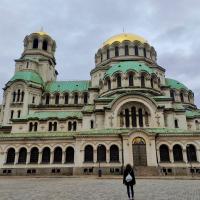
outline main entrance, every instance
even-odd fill
[[[146,148],[146,144],[144,139],[140,137],[138,137],[133,140],[133,158],[134,166],[147,166],[147,161]]]

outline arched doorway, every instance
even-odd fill
[[[134,166],[147,166],[147,162],[146,147],[146,143],[144,139],[140,137],[136,137],[135,139],[134,137],[133,144],[133,158]]]

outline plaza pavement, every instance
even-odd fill
[[[109,179],[105,178],[101,179],[84,177],[80,178],[68,177],[61,178],[57,177],[42,177],[38,178],[30,177],[0,177],[0,200],[127,200],[126,189],[122,183],[122,179]],[[135,188],[135,200],[200,200],[200,180],[173,180],[168,179],[164,180],[154,179],[137,179],[137,184]]]

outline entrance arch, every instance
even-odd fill
[[[133,151],[133,158],[134,166],[147,166],[147,159],[146,148],[146,144],[145,140],[141,137],[138,137],[134,138],[132,143]]]

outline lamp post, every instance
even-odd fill
[[[192,175],[193,178],[193,171],[191,159],[190,148],[190,144],[187,144],[186,147],[186,151],[188,156],[189,164],[190,162],[191,171],[190,171]]]
[[[98,176],[99,177],[101,177],[102,176],[102,172],[100,166],[101,158],[101,154],[100,149],[102,145],[100,144],[99,143],[97,150],[97,155],[99,163]]]

